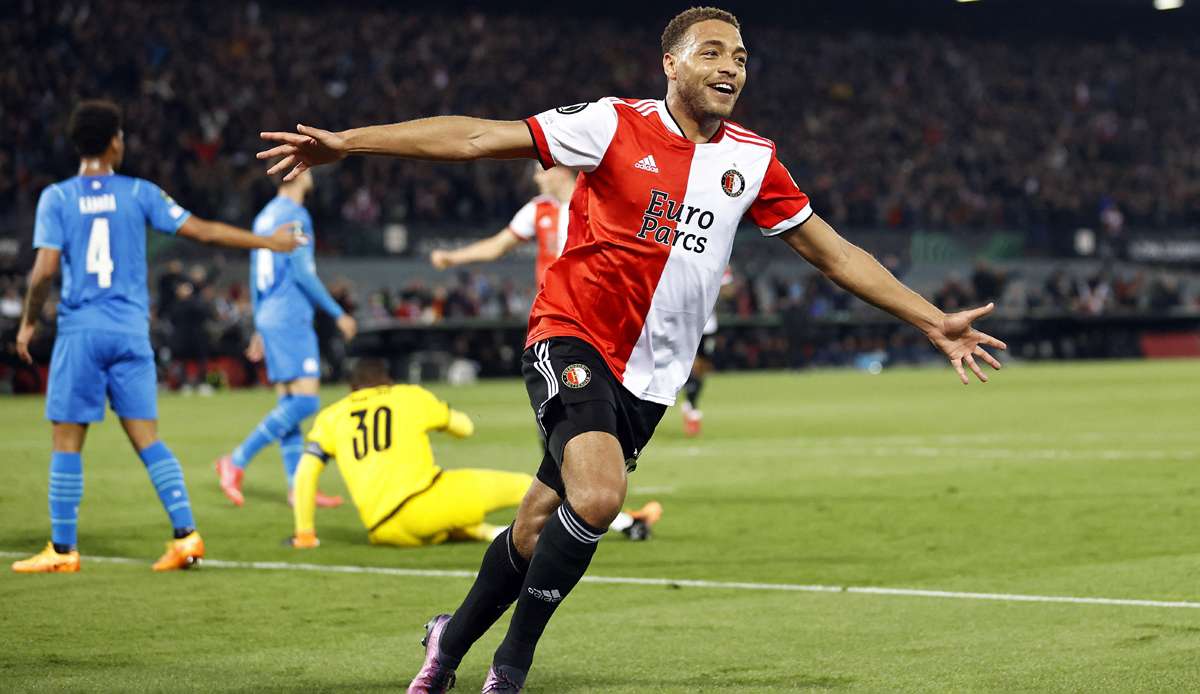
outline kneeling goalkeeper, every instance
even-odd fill
[[[295,533],[291,543],[300,549],[318,546],[314,522],[318,478],[330,458],[335,459],[372,543],[412,547],[437,544],[450,540],[490,540],[504,529],[483,522],[487,512],[518,505],[532,482],[530,474],[478,469],[443,470],[435,464],[427,432],[443,430],[460,439],[472,435],[475,426],[467,415],[453,409],[421,386],[392,384],[385,361],[362,358],[351,373],[351,394],[321,411],[316,418],[295,477]]]

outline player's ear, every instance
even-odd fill
[[[668,52],[663,55],[663,69],[665,74],[669,81],[673,81],[677,78],[676,60],[674,56]]]

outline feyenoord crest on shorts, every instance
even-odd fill
[[[565,385],[570,388],[577,389],[585,387],[590,382],[591,378],[590,370],[586,365],[579,363],[569,365],[565,368],[562,374],[562,379]]]

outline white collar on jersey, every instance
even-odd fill
[[[672,133],[681,137],[685,137],[674,118],[670,113],[666,105],[665,100],[656,101],[659,116],[662,123]]]
[[[682,138],[688,139],[683,133],[677,122],[667,107],[665,100],[656,101],[657,112],[664,127],[670,132]],[[723,130],[725,123],[723,119],[721,125],[713,136],[707,143],[699,143],[702,144],[710,144],[720,140],[720,136]]]

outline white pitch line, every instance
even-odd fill
[[[1186,609],[1200,609],[1200,602],[1115,598],[969,592],[900,588],[719,581],[687,579],[592,576],[583,576],[582,582],[598,584],[729,590],[822,593],[841,593],[986,601],[1073,604]],[[406,577],[473,578],[476,572],[462,570],[416,569],[282,562],[247,562],[205,559],[202,566],[211,568],[379,575]],[[125,557],[84,556],[88,562],[147,565],[149,561]],[[24,557],[27,553],[0,551],[2,557]]]

